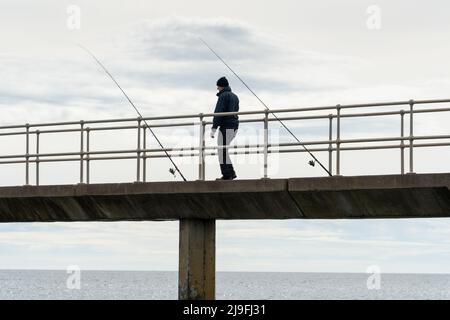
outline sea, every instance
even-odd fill
[[[369,279],[370,274],[346,273],[287,273],[265,272],[216,272],[216,299],[221,300],[280,300],[302,299],[306,300],[391,299],[450,299],[450,274],[380,274],[377,279]],[[168,300],[177,299],[178,272],[167,271],[82,271],[73,278],[74,274],[65,271],[23,270],[0,270],[0,300],[51,299],[94,299],[106,300],[123,299],[127,300],[146,299]]]

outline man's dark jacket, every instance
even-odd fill
[[[226,87],[218,93],[217,92],[218,99],[214,113],[229,112],[239,112],[239,98],[234,94],[229,86]],[[213,120],[213,124],[212,128],[216,129],[219,127],[226,129],[237,129],[239,124],[238,115],[234,115],[232,116],[215,116]]]

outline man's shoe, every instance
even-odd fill
[[[223,180],[233,180],[237,178],[237,177],[234,173],[232,176],[228,177],[222,176],[221,178],[217,178],[216,181]]]

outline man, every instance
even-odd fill
[[[213,119],[213,125],[211,131],[211,138],[214,138],[217,129],[219,129],[217,142],[219,147],[218,149],[219,161],[222,174],[222,177],[216,180],[232,180],[237,177],[230,159],[228,149],[227,147],[234,138],[237,132],[239,124],[238,115],[232,115],[230,116],[215,116]],[[214,113],[231,112],[239,112],[239,99],[232,91],[226,78],[222,77],[217,81],[218,99],[214,112]]]

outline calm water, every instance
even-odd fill
[[[381,274],[381,286],[379,290],[367,290],[367,274],[299,273],[268,273],[218,272],[216,282],[216,299],[450,299],[450,275],[414,274]],[[177,272],[140,272],[118,271],[82,271],[81,276],[81,290],[69,290],[66,285],[68,274],[64,271],[12,271],[0,271],[0,299],[177,299]]]

